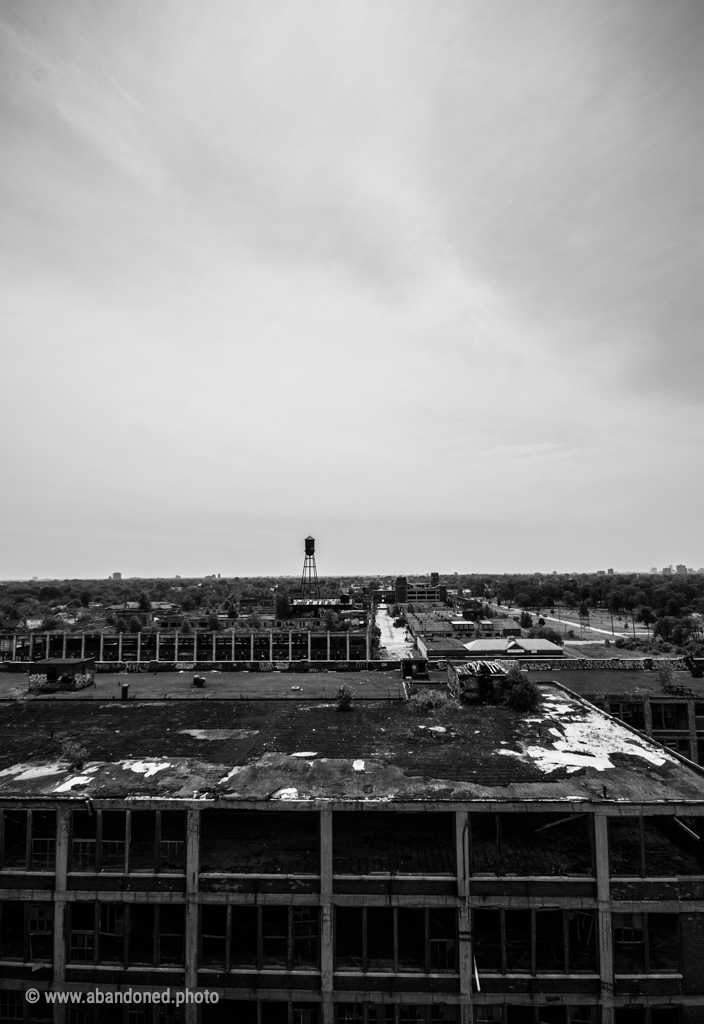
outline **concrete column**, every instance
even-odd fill
[[[52,987],[53,991],[61,991],[65,982],[66,948],[68,940],[66,910],[67,880],[69,845],[69,807],[58,808],[57,817],[54,904],[54,942]],[[63,1024],[66,1017],[66,1005],[56,1004],[54,1008],[54,1024]]]
[[[690,752],[689,756],[692,761],[698,764],[698,746],[696,730],[695,707],[694,701],[687,701],[688,713],[688,718],[689,738]]]
[[[311,633],[309,629],[308,631],[308,660],[310,663],[311,659]]]
[[[214,631],[212,642],[212,662],[216,662],[217,658],[216,657],[217,653],[216,649],[217,635]]]
[[[250,661],[254,662],[254,634],[250,632]]]
[[[85,648],[86,642],[85,631],[81,635],[81,659],[85,659]]]
[[[599,960],[599,967],[601,983],[602,1017],[602,1024],[613,1024],[614,1013],[612,1004],[614,989],[613,954],[608,845],[608,818],[602,814],[594,814],[594,840],[597,889]]]
[[[186,831],[186,895],[185,970],[185,986],[194,991],[197,986],[199,909],[197,901],[199,874],[199,809],[189,808],[187,812]],[[197,1024],[197,1004],[185,1003],[185,1024]]]
[[[158,664],[160,654],[160,632],[156,632],[156,640],[155,659]]]
[[[332,810],[326,807],[320,810],[320,902],[321,924],[321,985],[322,1007],[322,1024],[334,1024],[333,983],[334,960],[333,955],[333,910],[332,901],[333,887]]]
[[[650,698],[647,695],[644,699],[644,721],[646,734],[651,738],[653,733],[652,716],[652,710]]]
[[[174,649],[174,661],[177,662],[178,660],[178,648],[179,634],[177,630],[175,634]]]
[[[331,659],[331,649],[330,636],[330,632],[328,629],[327,634],[327,661],[329,662]]]
[[[102,662],[104,659],[103,654],[104,656],[104,634],[102,631],[100,634],[100,643],[99,660]]]
[[[233,630],[231,641],[231,659],[234,664],[235,661],[235,634]]]
[[[123,635],[124,634],[120,633],[118,639],[118,662],[122,663],[122,651]]]
[[[346,659],[348,663],[350,660],[350,634],[348,629],[346,639]]]
[[[461,902],[458,911],[459,965],[461,1002],[460,1007],[460,1024],[471,1024],[471,1009],[473,962],[469,905],[470,886],[469,871],[468,814],[464,812],[455,812],[455,840],[457,883],[457,895]]]
[[[293,660],[292,653],[292,632],[293,631],[289,630],[289,650],[288,657],[289,663]]]
[[[67,634],[64,630],[63,639],[62,658],[66,660],[67,652]]]
[[[16,661],[17,634],[13,632],[12,643],[12,662]],[[48,648],[48,643],[47,646]]]
[[[269,634],[269,661],[273,663],[273,628]]]
[[[138,664],[141,660],[141,635],[142,637],[141,630],[137,636],[137,649],[136,660]]]

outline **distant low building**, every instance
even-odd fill
[[[541,638],[512,638],[496,639],[482,638],[464,644],[465,650],[472,659],[510,658],[533,658],[548,659],[565,657],[563,647]]]

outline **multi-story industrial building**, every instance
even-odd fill
[[[302,690],[292,701],[150,700],[123,702],[70,696],[5,702],[0,720],[2,839],[0,878],[0,1020],[92,1024],[168,1024],[182,1020],[207,1024],[365,1024],[448,1021],[502,1024],[700,1024],[704,1018],[704,772],[555,684],[543,684],[538,709],[523,716],[504,706],[452,704],[429,714],[408,701],[367,700],[346,713]],[[51,1004],[46,993],[68,992],[81,1002]],[[193,1001],[175,1005],[187,987]]]
[[[178,664],[235,666],[258,662],[367,661],[371,658],[371,637],[369,629],[351,629],[340,632],[304,629],[279,629],[244,631],[226,633],[202,631],[189,634],[176,632],[110,633],[73,633],[63,632],[41,633],[10,633],[0,636],[0,662],[34,663],[47,659],[92,659],[99,665],[114,666],[129,663],[138,663],[171,666]]]

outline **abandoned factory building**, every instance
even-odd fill
[[[406,699],[356,699],[347,713],[319,695],[319,677],[307,677],[288,699],[217,699],[206,689],[183,699],[114,699],[103,690],[4,700],[0,720],[2,859],[0,874],[0,1015],[3,1023],[55,1020],[59,1024],[267,1024],[399,1024],[410,1021],[503,1024],[702,1024],[704,1020],[704,771],[554,682],[542,682],[538,709],[522,715],[503,705],[463,705],[450,700],[433,711]],[[192,989],[218,993],[219,1002],[197,1005],[29,1005],[25,990],[87,992],[98,987],[107,992]]]

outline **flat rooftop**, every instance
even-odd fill
[[[122,684],[129,683],[129,700],[309,700],[334,699],[340,686],[344,684],[353,689],[355,700],[405,700],[405,692],[398,668],[384,671],[337,672],[333,671],[289,672],[250,672],[241,670],[234,672],[200,671],[96,673],[94,685],[80,690],[41,695],[34,700],[108,701],[120,699]],[[28,674],[0,673],[0,701],[25,696],[29,690]],[[202,688],[193,686],[194,675],[206,680]]]
[[[605,802],[679,805],[704,802],[704,772],[678,759],[672,752],[618,723],[582,699],[551,683],[541,685],[541,702],[535,712],[523,716],[501,705],[464,706],[450,700],[432,713],[418,711],[410,702],[358,701],[350,712],[338,712],[334,701],[226,701],[205,699],[178,701],[19,700],[5,703],[0,721],[0,798],[85,800],[89,798],[233,801],[250,803],[328,801],[336,804],[541,801],[560,805]]]

